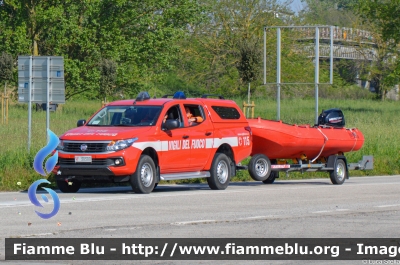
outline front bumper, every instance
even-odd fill
[[[62,165],[62,164],[55,167],[56,172],[53,172],[58,176],[115,176],[115,175],[111,169],[107,166],[103,166],[83,165]]]
[[[112,178],[124,177],[132,175],[136,171],[137,163],[141,153],[135,148],[128,148],[117,152],[96,154],[94,153],[70,153],[59,151],[59,155],[58,162],[52,172],[59,178],[66,178],[72,176],[90,178],[90,177],[97,178],[103,177]],[[91,162],[75,162],[75,156],[91,156]],[[119,160],[118,164],[115,162]]]

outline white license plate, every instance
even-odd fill
[[[91,163],[92,161],[92,157],[90,156],[75,156],[75,162],[78,163]]]

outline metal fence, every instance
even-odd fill
[[[364,30],[351,28],[341,27],[333,27],[333,42],[342,41],[352,41],[362,43],[371,44],[371,45],[375,44],[375,40],[371,32]],[[315,39],[315,31],[311,28],[297,28],[296,30],[300,31],[301,35],[301,38],[308,39]],[[320,38],[328,40],[330,39],[330,26],[320,26]]]

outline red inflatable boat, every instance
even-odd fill
[[[311,161],[337,154],[341,155],[345,153],[359,150],[363,146],[364,140],[364,135],[356,128],[350,129],[344,127],[344,117],[340,110],[332,109],[340,112],[341,116],[334,113],[330,119],[329,114],[333,112],[329,109],[326,115],[321,114],[319,120],[319,124],[315,126],[305,125],[287,124],[280,121],[275,121],[258,118],[259,119],[247,119],[252,130],[253,138],[253,146],[252,155],[257,154],[264,154],[270,159],[292,159],[309,160]]]

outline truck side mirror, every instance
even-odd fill
[[[77,127],[83,126],[86,122],[86,120],[82,119],[83,120],[78,120],[77,123]]]
[[[171,130],[177,128],[181,127],[180,126],[180,122],[176,120],[166,120],[162,127],[167,130]]]

